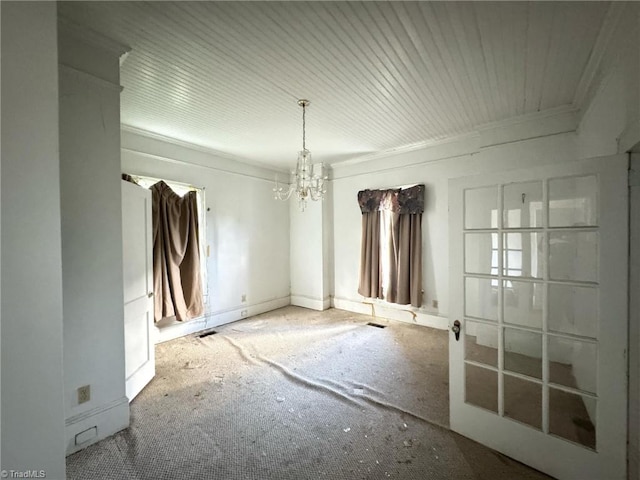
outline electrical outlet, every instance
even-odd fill
[[[247,317],[248,311],[246,310],[242,310],[241,313],[241,317]]]
[[[432,300],[432,307],[436,309],[438,309],[438,300]]]
[[[90,385],[84,385],[86,386],[79,387],[77,390],[77,394],[78,404],[86,403],[86,402],[90,401]]]
[[[246,294],[242,294],[241,298],[241,302],[243,302],[243,303],[247,301],[247,296]]]

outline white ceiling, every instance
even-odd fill
[[[122,124],[156,133],[278,168],[291,167],[301,146],[301,108],[296,104],[299,97],[312,100],[307,112],[307,145],[318,162],[333,163],[368,154],[392,150],[467,133],[484,124],[565,105],[579,108],[577,91],[584,86],[587,66],[609,8],[609,2],[391,2],[60,2],[61,15],[133,48],[122,67]]]

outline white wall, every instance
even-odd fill
[[[321,202],[308,201],[304,213],[300,210],[297,199],[291,197],[289,201],[290,217],[290,262],[292,303],[295,305],[322,310],[323,296],[323,225],[322,221],[324,206]]]
[[[357,165],[334,166],[333,197],[334,234],[335,304],[341,308],[354,309],[363,299],[357,292],[360,255],[361,215],[357,202],[357,191],[367,188],[387,188],[405,184],[424,183],[426,187],[425,210],[423,217],[423,307],[419,309],[417,321],[424,317],[423,323],[446,328],[449,303],[448,181],[452,178],[575,160],[576,150],[575,133],[566,133],[489,147],[479,147],[483,142],[482,136],[470,137],[454,144],[445,144],[422,150],[389,157],[375,165],[362,165],[360,172]],[[406,313],[403,319],[411,320],[411,316]],[[438,308],[432,307],[435,299],[438,303]]]
[[[407,184],[426,183],[425,213],[423,217],[424,299],[418,318],[424,313],[426,323],[438,322],[433,316],[447,316],[449,308],[448,288],[447,183],[449,179],[462,176],[615,154],[627,143],[640,136],[640,63],[638,23],[640,7],[629,2],[612,7],[612,23],[599,41],[602,45],[597,61],[589,72],[583,97],[585,106],[577,114],[570,108],[563,108],[497,123],[481,129],[476,133],[415,151],[383,156],[362,164],[355,160],[334,165],[334,194],[335,304],[343,308],[367,310],[361,307],[362,298],[357,294],[360,227],[356,195],[358,190],[365,188],[384,188]],[[432,306],[435,299],[439,308]],[[412,319],[407,314],[401,319]]]
[[[0,362],[0,432],[2,431],[2,404],[1,400],[2,396],[2,377],[1,360]],[[0,468],[2,468],[2,437],[1,432],[0,435]],[[1,251],[1,240],[2,236],[1,234],[2,230],[1,228],[2,222],[1,220],[2,216],[0,207],[0,253]],[[2,337],[1,329],[2,321],[2,310],[0,306],[0,340]],[[0,199],[1,197],[1,165],[2,153],[0,153]],[[0,255],[0,278],[2,270],[1,253]],[[0,26],[2,22],[2,8],[0,8]],[[1,280],[0,283],[0,305],[2,305],[1,296]],[[2,357],[1,340],[0,342],[0,360]],[[0,51],[2,46],[2,41],[0,37]],[[1,123],[2,123],[0,118],[0,133],[1,131]],[[0,82],[0,89],[1,87],[1,80]],[[2,103],[0,100],[0,104]],[[0,140],[0,144],[2,143]]]
[[[614,154],[624,150],[626,144],[640,140],[640,125],[638,121],[640,90],[639,64],[640,60],[637,6],[625,5],[629,10],[620,15],[623,28],[614,30],[625,33],[614,36],[597,77],[600,82],[593,85],[587,96],[588,102],[572,122],[570,112],[558,111],[556,115],[525,122],[515,119],[511,126],[506,122],[499,128],[482,129],[473,135],[419,150],[379,158],[364,165],[354,161],[334,166],[334,193],[335,305],[340,308],[370,313],[362,305],[363,299],[357,294],[360,243],[360,214],[356,200],[357,191],[366,188],[387,188],[405,184],[424,183],[426,187],[425,213],[423,217],[423,279],[425,295],[422,308],[417,311],[418,323],[446,328],[446,321],[437,323],[437,317],[447,317],[453,299],[449,299],[448,202],[448,180],[453,178],[576,160]],[[578,385],[589,380],[580,373],[591,373],[592,357],[569,352],[567,363],[572,363]],[[382,302],[374,302],[377,314],[412,322],[411,317],[400,313],[405,307],[382,306]],[[631,400],[637,410],[640,402]],[[433,305],[433,300],[438,300],[438,310]],[[635,424],[636,439],[638,429]]]
[[[122,134],[122,172],[171,180],[205,188],[207,211],[207,243],[211,253],[207,260],[208,296],[205,307],[205,317],[162,329],[161,340],[204,329],[288,305],[290,300],[289,235],[289,204],[274,200],[272,191],[275,172],[238,162],[192,146],[125,130]],[[246,302],[242,301],[242,295],[246,295]]]
[[[322,217],[323,228],[323,308],[330,308],[334,294],[334,286],[333,282],[334,278],[333,270],[334,266],[333,235],[333,183],[330,181],[326,183],[326,193],[323,202],[323,219]]]
[[[355,160],[334,166],[334,192],[335,305],[341,308],[371,313],[371,308],[362,304],[363,300],[357,293],[359,260],[360,216],[356,201],[357,191],[364,188],[386,188],[405,184],[426,183],[425,213],[423,217],[423,279],[425,295],[422,308],[417,311],[417,323],[447,328],[443,317],[448,316],[450,301],[448,287],[448,224],[447,183],[450,178],[615,154],[640,140],[640,35],[639,30],[640,8],[637,4],[626,3],[612,6],[608,27],[600,35],[599,44],[594,51],[594,62],[587,70],[581,99],[585,105],[577,113],[564,108],[516,119],[483,128],[474,134],[411,152],[384,156],[364,164]],[[404,321],[414,321],[404,307],[395,307],[374,300],[374,312]],[[574,355],[572,359],[576,376],[585,370],[581,357]]]
[[[640,140],[640,3],[627,2],[616,5],[616,15],[611,34],[601,48],[602,60],[593,73],[595,80],[586,94],[586,105],[579,114],[580,120],[578,131],[578,149],[581,157],[629,152]],[[637,302],[630,304],[629,350],[630,372],[629,383],[629,479],[640,479],[640,379],[638,375],[640,354],[639,315]],[[630,246],[638,245],[638,202],[637,187],[631,189],[631,231]],[[638,265],[637,260],[632,265],[630,289],[638,286],[633,283],[639,278]],[[636,298],[632,289],[630,296],[633,302]],[[632,261],[636,251],[632,250]]]
[[[56,4],[47,2],[35,3],[17,3],[1,2],[2,66],[2,129],[1,148],[2,168],[1,259],[2,306],[1,368],[2,392],[1,468],[8,470],[45,470],[49,479],[65,479],[62,335],[62,292],[58,132],[58,74],[56,36]]]
[[[108,40],[87,34],[62,24],[59,37],[60,88],[60,164],[64,330],[64,375],[67,454],[127,427],[129,422],[128,400],[125,395],[125,382],[122,229],[120,171],[120,117],[119,54],[125,50]],[[77,389],[85,384],[91,387],[91,400],[85,403],[78,404]],[[76,434],[97,427],[96,436],[80,444],[76,442]]]
[[[579,153],[581,158],[609,155],[626,152],[640,140],[640,4],[633,2],[619,2],[613,10],[616,20],[611,29],[611,34],[602,42],[601,60],[593,74],[595,78],[587,92],[584,106],[579,113],[578,135],[579,139]]]
[[[290,239],[291,245],[290,254],[291,276],[291,304],[317,310],[324,310],[330,307],[330,297],[329,250],[331,225],[329,224],[330,192],[327,192],[325,200],[308,201],[304,213],[300,210],[298,200],[294,198],[289,199],[290,209]]]

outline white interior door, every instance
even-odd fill
[[[153,316],[152,237],[152,205],[151,191],[122,180],[123,251],[124,288],[125,355],[126,365],[126,394],[130,403],[155,375],[155,358],[154,354],[155,336],[155,328]]]
[[[627,348],[628,197],[626,156],[616,156],[560,165],[450,180],[451,327],[460,322],[459,341],[450,330],[450,423],[451,429],[560,479],[626,479]]]

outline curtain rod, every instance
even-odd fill
[[[198,187],[187,183],[170,180],[154,177],[143,175],[130,175],[133,177],[150,179],[151,180],[162,181],[167,182],[196,190],[204,190],[207,188],[203,187]]]
[[[386,187],[381,187],[374,189],[373,188],[369,188],[369,190],[399,190],[408,189],[416,186],[423,185],[425,184],[423,183],[417,183],[415,184],[410,184],[398,186]]]
[[[412,184],[397,186],[391,187],[388,189],[406,189],[411,188],[422,184],[418,183],[415,183],[417,184]]]

